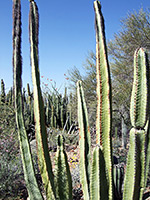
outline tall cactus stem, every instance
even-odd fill
[[[105,36],[104,21],[103,16],[101,10],[101,6],[99,2],[100,1],[94,1],[95,17],[96,40],[96,60],[97,82],[97,118],[96,127],[97,143],[101,146],[102,152],[103,150],[106,165],[106,169],[107,177],[109,188],[109,199],[113,198],[112,174],[112,139],[111,134],[112,114],[111,109],[112,111],[111,104],[111,92],[110,75],[110,71],[108,61],[106,45]]]
[[[30,1],[30,6],[29,25],[29,29],[30,35],[29,33],[30,41],[31,62],[32,72],[33,91],[34,97],[34,103],[35,123],[36,137],[37,143],[37,147],[39,166],[46,193],[47,199],[56,199],[56,195],[54,183],[54,176],[53,174],[51,160],[49,154],[47,140],[47,135],[45,123],[45,116],[43,102],[40,85],[39,63],[38,54],[38,38],[39,24],[39,20],[38,9],[36,4],[34,1]]]
[[[148,114],[148,105],[147,107],[148,101],[148,87],[147,87],[149,83],[147,82],[149,81],[148,69],[147,65],[148,65],[146,53],[143,48],[142,48],[135,50],[134,59],[134,76],[132,92],[131,97],[130,113],[131,123],[133,127],[142,128],[146,125]]]
[[[150,166],[150,126],[149,123],[147,129],[146,144],[146,153],[145,151],[146,157],[146,162],[145,177],[145,188],[147,186],[147,182]]]
[[[57,195],[58,195],[57,199],[62,200],[66,199],[71,200],[72,200],[72,182],[71,175],[68,162],[67,155],[64,149],[64,143],[63,138],[60,134],[58,137],[58,148],[56,162],[56,173],[57,191]]]
[[[3,79],[1,79],[1,98],[0,96],[1,103],[5,103],[6,98],[5,89],[5,85]]]
[[[32,160],[30,147],[27,134],[25,128],[23,113],[22,100],[22,77],[21,79],[22,73],[22,67],[21,46],[21,9],[20,0],[13,0],[13,78],[15,106],[16,112],[16,121],[17,125],[20,144],[20,147],[21,153],[25,179],[29,195],[29,198],[33,200],[39,200],[43,199],[39,188],[36,180],[35,173]]]
[[[106,175],[106,169],[105,162],[102,150],[101,149],[98,145],[94,150],[93,153],[93,157],[92,166],[90,182],[90,199],[93,200],[98,200],[100,199],[107,200],[109,195],[108,194],[109,187],[108,186]]]
[[[131,123],[133,127],[130,132],[130,144],[127,162],[127,169],[125,177],[124,190],[123,199],[126,200],[134,199],[138,199],[142,200],[142,198],[145,186],[146,179],[145,174],[146,176],[146,170],[148,169],[145,169],[147,165],[146,160],[146,156],[145,151],[147,147],[146,143],[148,138],[147,139],[146,133],[148,134],[146,129],[149,123],[148,120],[149,108],[148,104],[149,94],[149,71],[147,59],[147,55],[143,48],[140,48],[135,51],[134,58],[134,76],[130,108],[130,113]],[[133,169],[132,168],[131,170],[132,166],[134,166]]]
[[[82,85],[81,81],[78,81],[77,84],[78,105],[78,113],[79,131],[79,137],[80,155],[80,170],[81,182],[83,190],[84,199],[88,200],[89,198],[90,200],[90,167],[91,169],[90,162],[90,145],[91,147],[90,133],[88,121],[87,110],[83,92]]]
[[[132,128],[130,132],[130,144],[127,161],[127,165],[124,183],[124,187],[123,200],[130,200],[134,199],[134,200],[139,198],[141,200],[143,195],[145,184],[145,131],[143,130],[138,130],[134,128]]]

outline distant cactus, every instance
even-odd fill
[[[114,191],[114,199],[121,200],[122,200],[123,191],[123,187],[124,173],[124,169],[122,165],[120,164],[114,164],[113,169],[113,175]]]
[[[3,79],[1,79],[1,93],[0,97],[1,103],[5,103],[6,99],[5,89],[5,85]]]
[[[8,104],[8,105],[12,105],[13,101],[13,93],[12,86],[7,94],[7,98],[6,96]]]

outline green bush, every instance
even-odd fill
[[[9,106],[5,103],[1,104],[0,105],[0,196],[4,198],[13,194],[13,196],[17,196],[19,191],[19,187],[24,185],[23,177],[23,173],[20,154],[19,147],[18,138],[16,129],[15,120],[14,110],[12,106]]]

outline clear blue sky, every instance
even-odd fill
[[[68,83],[64,76],[65,72],[67,75],[67,70],[75,66],[81,69],[89,50],[95,51],[95,40],[94,19],[93,0],[77,0],[73,1],[67,0],[60,1],[42,0],[36,0],[39,9],[40,17],[39,44],[40,66],[40,73],[46,83],[47,78],[55,80],[58,87]],[[12,70],[12,0],[0,0],[0,79],[4,79],[5,84],[7,89],[13,84],[12,75],[13,77]],[[122,18],[126,17],[129,12],[137,11],[142,7],[145,9],[150,7],[149,0],[127,0],[123,1],[119,0],[101,0],[103,14],[105,19],[106,35],[106,39],[109,40],[113,39],[113,35],[121,29],[120,22]],[[29,0],[21,0],[22,8],[22,46],[23,68],[23,86],[26,86],[27,82],[31,83],[30,54],[29,47],[28,24]]]

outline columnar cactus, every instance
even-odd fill
[[[112,185],[112,143],[111,130],[112,120],[111,89],[110,72],[107,54],[106,44],[105,37],[104,21],[103,16],[101,11],[101,7],[100,2],[96,1],[94,2],[95,16],[96,40],[96,64],[97,76],[96,74],[97,80],[97,117],[96,126],[97,144],[99,144],[103,152],[106,166],[107,178],[109,190],[109,199],[112,199],[113,186]]]
[[[5,85],[3,79],[1,79],[1,96],[0,97],[1,103],[5,103],[6,98],[5,100],[6,97],[5,90]]]
[[[88,121],[88,119],[87,110],[82,87],[82,82],[78,80],[77,85],[78,104],[78,114],[79,132],[80,136],[79,137],[80,157],[79,163],[80,165],[80,174],[83,192],[84,198],[85,199],[87,200],[90,199],[90,182],[91,166],[90,157],[91,153],[90,147],[91,145],[90,132]]]
[[[12,86],[7,94],[7,101],[9,105],[12,105],[13,93]]]
[[[86,105],[81,81],[77,81],[79,131],[80,161],[80,173],[84,199],[97,200],[102,199],[111,200],[115,197],[113,187],[121,194],[121,180],[119,176],[120,171],[115,167],[114,172],[115,177],[113,180],[112,140],[111,142],[111,124],[112,118],[111,113],[111,93],[110,74],[106,48],[103,17],[101,11],[101,6],[99,2],[95,0],[94,4],[95,14],[96,40],[96,58],[97,80],[97,112],[96,131],[97,139],[91,160],[91,146],[90,131],[88,123],[88,118]],[[128,200],[137,199],[142,200],[143,192],[146,185],[150,160],[149,110],[149,69],[147,55],[142,47],[136,50],[134,57],[134,79],[132,92],[130,113],[132,128],[130,132],[130,143],[124,184],[123,200]],[[34,102],[34,109],[37,149],[39,165],[47,200],[72,200],[72,185],[71,176],[67,160],[67,156],[64,150],[63,137],[58,135],[58,151],[56,157],[56,174],[53,173],[51,160],[48,149],[47,138],[47,133],[45,123],[45,112],[40,83],[38,45],[38,36],[39,18],[37,5],[34,0],[30,0],[29,30],[32,74]],[[22,91],[22,68],[21,45],[21,11],[20,0],[13,0],[13,72],[16,119],[20,144],[21,153],[25,178],[30,199],[35,200],[39,200],[43,199],[36,180],[31,153],[30,146],[25,128],[23,112]],[[64,98],[63,111],[59,112],[61,99],[57,105],[53,105],[53,99],[51,105],[51,115],[53,115],[53,122],[61,115],[67,115],[67,96],[65,94]],[[64,113],[65,108],[66,112]]]
[[[60,134],[58,137],[58,149],[56,157],[56,183],[57,181],[56,187],[57,199],[62,200],[72,200],[72,183],[71,174],[69,169],[69,165],[67,159],[67,155],[65,151],[64,150],[64,140],[62,136]]]
[[[114,183],[114,199],[121,200],[122,200],[123,187],[124,173],[124,167],[120,164],[114,164],[113,169],[113,175],[114,179],[113,177]]]
[[[29,26],[30,49],[31,57],[32,76],[33,88],[34,102],[34,106],[35,124],[37,147],[39,166],[46,193],[48,199],[55,199],[56,197],[56,193],[54,183],[54,176],[52,171],[52,167],[51,160],[49,155],[47,139],[47,135],[45,123],[45,117],[43,101],[41,93],[40,82],[39,66],[38,55],[38,38],[39,24],[39,20],[38,9],[36,3],[33,1],[31,1],[30,4]]]
[[[28,93],[27,100],[28,108],[28,112],[30,115],[30,124],[34,124],[34,117],[33,102],[33,95],[30,90],[30,86],[28,82],[27,85],[27,95]]]
[[[59,200],[67,199],[72,200],[72,184],[69,166],[67,162],[67,156],[64,150],[64,147],[61,135],[58,139],[58,152],[56,166],[57,175],[55,177],[53,173],[51,159],[49,153],[47,139],[47,133],[45,123],[45,117],[43,101],[41,93],[40,82],[40,78],[38,62],[38,30],[39,24],[38,17],[38,9],[36,3],[32,0],[30,2],[29,28],[31,61],[33,86],[34,104],[35,127],[36,133],[37,152],[38,154],[39,167],[47,199],[52,200],[61,199]],[[21,77],[22,73],[21,50],[21,11],[20,0],[13,0],[13,17],[14,21],[13,32],[13,67],[15,100],[16,118],[19,136],[21,152],[23,164],[25,178],[30,200],[39,200],[43,199],[43,197],[37,183],[35,175],[31,153],[30,146],[25,128],[24,121],[22,102],[22,90],[21,85],[22,81]],[[64,177],[57,176],[63,172]],[[63,187],[63,191],[59,189]],[[64,187],[64,182],[66,184]]]
[[[83,162],[80,162],[81,174],[81,179],[83,187],[84,198],[87,199],[93,199],[93,200],[102,198],[111,199],[113,198],[112,171],[112,152],[111,129],[111,118],[112,120],[111,111],[111,95],[110,74],[106,46],[104,31],[104,22],[103,17],[101,11],[101,6],[99,2],[95,0],[94,4],[95,14],[96,41],[96,59],[97,81],[97,119],[96,124],[97,146],[93,154],[93,160],[92,169],[90,169],[90,138],[90,134],[88,125],[87,114],[84,98],[83,91],[82,92],[81,82],[78,82],[78,113],[80,133],[80,160]],[[102,180],[106,182],[105,185]]]
[[[49,96],[50,96],[49,94],[47,99],[46,106],[46,123],[48,127],[50,124],[50,115],[51,111],[50,106]]]
[[[134,78],[131,98],[130,113],[131,123],[133,128],[131,129],[130,134],[130,146],[128,155],[127,166],[124,185],[124,191],[123,198],[124,200],[137,199],[142,199],[143,193],[145,188],[145,184],[146,180],[145,181],[146,158],[145,149],[146,145],[147,135],[149,132],[149,130],[147,134],[145,127],[147,122],[148,124],[149,122],[149,107],[148,103],[149,97],[149,71],[148,64],[147,55],[143,48],[142,48],[135,50],[134,59]],[[149,161],[147,161],[147,165],[149,165]]]
[[[32,160],[30,147],[27,135],[25,128],[23,113],[23,109],[22,104],[23,106],[22,97],[22,81],[21,77],[22,73],[22,67],[21,46],[21,9],[20,0],[13,0],[13,69],[14,93],[16,116],[16,121],[18,130],[18,134],[20,143],[20,147],[23,165],[24,173],[24,175],[27,187],[30,199],[36,200],[40,200],[43,199],[36,180],[35,173]]]
[[[90,137],[86,107],[81,82],[79,80],[77,84],[78,98],[78,115],[80,138],[79,144],[80,146],[80,167],[81,181],[83,189],[84,198],[96,200],[101,199],[111,199],[115,198],[120,199],[122,198],[122,176],[118,178],[122,171],[117,171],[122,169],[115,168],[112,172],[113,163],[112,158],[111,124],[112,115],[111,117],[111,94],[110,75],[105,42],[104,25],[103,17],[101,13],[101,7],[99,2],[95,0],[94,5],[96,17],[96,54],[97,84],[97,119],[96,123],[97,145],[93,153],[93,157],[92,166],[90,167]],[[130,200],[137,199],[142,200],[143,194],[147,181],[148,172],[150,160],[149,156],[150,150],[149,121],[149,107],[148,103],[149,99],[149,68],[147,55],[143,48],[135,50],[134,61],[134,77],[133,88],[131,98],[130,116],[131,120],[132,128],[130,132],[130,144],[124,183],[123,200]],[[113,173],[114,171],[114,178],[113,178]]]

